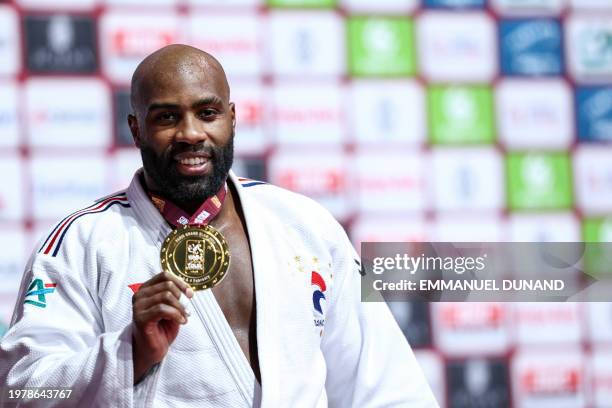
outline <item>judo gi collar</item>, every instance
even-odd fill
[[[190,215],[169,200],[158,195],[148,192],[148,194],[152,202],[167,222],[176,228],[187,225],[206,225],[219,214],[227,194],[227,183],[225,182],[218,192],[214,195],[205,200],[203,204],[191,215]]]

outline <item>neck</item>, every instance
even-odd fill
[[[143,172],[140,176],[140,182],[145,190],[163,200],[166,200],[177,208],[183,211],[185,216],[189,218],[194,217],[196,212],[201,209],[203,205],[210,197],[208,197],[202,200],[192,201],[170,201],[169,197],[165,196],[151,179]],[[233,200],[232,195],[236,194],[233,190],[232,184],[229,180],[229,176],[228,175],[227,185],[228,189],[224,192],[225,200],[219,198],[223,203],[220,211],[215,218],[225,218],[225,215],[229,209],[233,207]],[[157,208],[160,212],[164,210]],[[208,211],[212,211],[209,208]]]

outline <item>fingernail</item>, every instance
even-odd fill
[[[192,298],[194,294],[194,292],[192,288],[190,287],[188,287],[186,291],[186,295],[190,298]]]
[[[187,319],[183,316],[181,322],[183,324],[187,323]]]

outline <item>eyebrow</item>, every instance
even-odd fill
[[[210,96],[200,99],[191,105],[192,108],[196,108],[209,105],[222,105],[223,103],[222,99],[216,96]],[[180,105],[169,103],[152,103],[147,110],[149,112],[156,110],[165,109],[171,110],[178,109]]]

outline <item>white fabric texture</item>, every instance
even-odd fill
[[[263,387],[259,383],[211,291],[198,291],[192,300],[190,321],[182,327],[164,360],[134,387],[131,337],[133,284],[145,282],[161,270],[159,256],[161,244],[171,229],[147,197],[136,175],[126,191],[72,217],[55,229],[56,240],[47,239],[34,253],[27,266],[10,328],[0,343],[0,377],[3,390],[27,387],[72,388],[71,400],[31,400],[26,406],[165,407],[438,407],[407,342],[384,303],[361,303],[358,258],[342,228],[325,209],[309,199],[265,183],[239,179],[231,172],[229,181],[236,186],[245,217],[252,253],[256,299],[258,352]],[[26,301],[41,299],[27,294],[34,279],[54,290],[44,295],[44,308]],[[313,285],[313,270],[325,283]],[[315,303],[315,290],[320,292]]]

